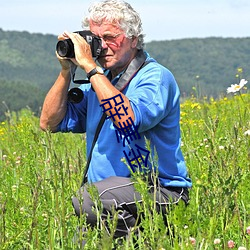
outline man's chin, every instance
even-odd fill
[[[113,65],[112,63],[104,58],[99,58],[101,59],[98,59],[99,64],[104,68],[106,69],[110,69]]]

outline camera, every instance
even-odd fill
[[[98,57],[100,54],[102,50],[102,44],[101,39],[94,35],[91,31],[87,30],[83,30],[85,31],[79,31],[73,32],[80,34],[87,42],[90,45],[93,58],[94,57]],[[75,57],[74,46],[73,41],[72,43],[71,39],[67,39],[58,41],[56,46],[56,50],[59,56],[64,57],[70,58],[74,58]]]

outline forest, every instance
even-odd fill
[[[217,98],[225,95],[227,87],[238,82],[240,78],[250,79],[250,37],[242,38],[231,38],[209,37],[207,38],[195,38],[174,40],[154,41],[145,44],[145,50],[160,63],[167,67],[174,75],[180,88],[183,101],[193,95],[196,97],[210,97]],[[6,111],[17,111],[29,107],[35,114],[39,115],[43,100],[48,90],[52,85],[56,78],[60,68],[55,55],[55,48],[57,41],[56,35],[11,31],[0,30],[0,120],[4,120]]]

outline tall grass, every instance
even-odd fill
[[[193,183],[193,187],[190,192],[191,201],[187,207],[181,204],[172,208],[167,215],[168,226],[164,224],[162,215],[157,214],[154,208],[154,204],[147,194],[147,188],[144,182],[139,178],[138,190],[142,193],[144,203],[138,206],[143,215],[140,228],[135,228],[126,240],[113,240],[112,236],[116,221],[107,220],[112,235],[109,236],[100,223],[99,230],[90,228],[85,234],[87,240],[86,249],[141,249],[227,249],[229,240],[233,241],[236,249],[241,246],[250,249],[250,236],[246,230],[250,223],[250,114],[249,110],[250,94],[245,94],[227,99],[198,101],[194,98],[185,101],[181,106],[182,148]],[[79,188],[85,163],[85,142],[84,135],[78,134],[53,134],[40,132],[37,119],[28,108],[17,114],[13,113],[6,113],[6,120],[0,124],[0,249],[80,249],[79,240],[81,236],[76,229],[86,224],[83,216],[80,221],[75,217],[71,202],[71,198]],[[96,197],[97,213],[101,205]]]

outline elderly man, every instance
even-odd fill
[[[75,58],[60,57],[57,53],[58,60],[61,64],[61,70],[57,79],[45,98],[40,121],[40,125],[43,130],[82,133],[86,132],[87,138],[87,154],[89,161],[86,181],[97,188],[103,207],[101,219],[112,218],[114,210],[119,211],[117,227],[115,237],[125,236],[135,224],[137,220],[137,212],[136,203],[142,201],[140,193],[135,190],[134,181],[130,175],[136,171],[141,171],[145,176],[150,176],[152,172],[157,173],[157,198],[156,202],[158,210],[166,213],[166,206],[171,203],[176,203],[182,200],[188,204],[188,190],[191,186],[191,181],[188,177],[185,162],[181,151],[179,90],[176,82],[170,71],[158,63],[144,51],[144,46],[141,20],[137,12],[126,2],[115,0],[107,0],[93,4],[89,9],[89,14],[83,21],[84,29],[89,29],[101,42],[101,52],[95,60],[91,51],[90,44],[78,33],[66,32],[60,36],[58,40],[70,39],[74,45]],[[91,199],[84,181],[79,193],[82,198],[83,202],[79,202],[79,197],[73,198],[73,205],[78,216],[85,214],[88,224],[95,226],[97,221],[96,215],[93,210],[94,203]],[[77,103],[70,101],[68,97],[68,92],[72,76],[72,71],[76,66],[87,74],[89,84],[83,84],[78,88],[82,90],[83,98]],[[149,154],[153,155],[157,152],[157,164],[148,161]],[[153,197],[154,190],[152,181],[150,177],[147,180]],[[106,114],[102,125],[98,125],[103,113]],[[99,127],[99,135],[94,139],[97,127]],[[150,151],[146,146],[146,139],[150,142]]]

